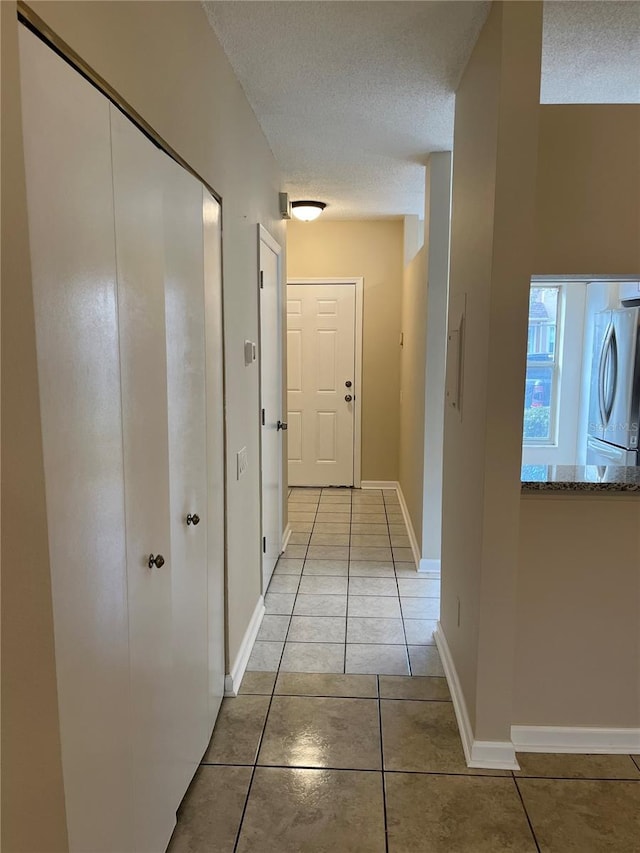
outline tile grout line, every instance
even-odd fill
[[[409,653],[407,636],[406,631],[406,626],[401,601],[399,583],[396,568],[396,563],[392,547],[391,551],[394,569],[394,576],[398,593],[398,598],[402,624],[403,635],[405,639],[405,644],[409,671],[409,675],[413,676],[410,657]],[[387,517],[387,526],[389,527],[388,515]],[[385,515],[386,513],[386,502],[385,504]]]
[[[406,630],[404,619],[404,614],[400,595],[400,591],[396,569],[396,562],[393,548],[391,548],[391,554],[394,571],[394,575],[398,596],[398,600],[401,616],[403,635],[405,639],[405,651],[408,668],[408,673],[411,678],[413,675],[412,668],[408,645],[407,641]],[[389,520],[386,502],[384,502],[385,516],[387,519],[387,527],[389,531]]]
[[[302,566],[295,595],[293,602],[288,625],[283,644],[282,651],[276,672],[276,682],[281,669],[282,662],[285,652],[290,632],[296,604],[298,599],[299,591],[304,573],[304,568],[306,564],[308,551],[309,549],[318,513],[321,496],[321,492],[316,507],[312,529],[305,555],[302,562]],[[275,690],[275,682],[274,684],[274,692]],[[272,699],[274,694],[272,691]],[[270,710],[271,705],[268,706]]]
[[[297,693],[281,692],[273,695],[280,696],[302,698],[329,698],[352,699],[376,699],[376,696],[350,695],[339,695],[328,693]],[[410,702],[426,702],[451,703],[451,699],[425,698],[396,698],[382,697],[390,701]],[[609,777],[605,778],[589,777],[589,781],[637,781],[636,777],[625,779],[615,778]],[[291,673],[293,675],[339,675],[340,673],[297,673]],[[239,695],[260,696],[270,696],[270,693],[245,693]],[[556,780],[567,777],[538,777],[532,776],[528,777],[522,776],[521,778],[548,778]],[[362,675],[376,675],[368,673],[348,673],[353,676]],[[393,677],[409,677],[407,676],[390,676]],[[440,678],[438,677],[427,677],[430,678]],[[285,675],[290,673],[283,673]]]
[[[536,836],[535,831],[520,789],[517,780],[512,770],[512,779],[524,811],[526,819],[528,824],[536,847],[537,853],[540,853],[540,847]]]
[[[350,589],[351,573],[350,575],[351,553],[351,541],[353,521],[352,522],[353,508],[353,495],[351,492],[350,499],[349,526],[349,552],[347,562],[347,591],[345,611],[345,638],[343,660],[343,670],[344,674],[347,674],[346,667],[348,628]]]
[[[293,616],[293,612],[297,598],[306,559],[306,553],[309,547],[309,543],[307,543],[305,555],[302,559],[302,566],[297,585],[292,608],[290,614],[268,614],[271,615],[288,615],[289,618],[282,649],[276,669],[276,678],[277,680],[277,675],[280,671],[280,667],[283,659],[288,635],[291,628],[291,624]],[[290,492],[288,496],[287,504],[289,510]],[[281,554],[276,563],[276,567],[279,560],[282,556]],[[275,575],[275,568],[272,577],[271,581]],[[270,589],[267,589],[266,593],[267,595]],[[269,641],[262,641],[265,642],[271,642]],[[274,642],[280,642],[278,641],[271,641]]]
[[[380,773],[378,768],[349,767],[326,765],[322,766],[312,765],[294,765],[262,764],[257,761],[255,765],[243,764],[215,763],[201,763],[200,767],[241,767],[262,768],[284,770],[311,770],[337,772]],[[451,777],[475,780],[480,779],[508,779],[508,776],[499,776],[489,773],[464,773],[457,771],[411,770],[387,770],[381,771],[386,775],[402,775],[440,777]],[[343,697],[293,697],[297,698],[345,698]],[[564,779],[558,781],[600,781],[598,780],[575,780]],[[549,777],[535,777],[541,779],[545,779]],[[361,697],[349,697],[353,698],[363,698]]]
[[[528,775],[517,775],[511,770],[514,779],[519,780],[547,780],[557,782],[604,782],[621,783],[629,782],[634,784],[640,782],[637,777],[620,777],[572,776]],[[619,755],[624,755],[621,753],[603,753],[608,757]],[[584,753],[577,753],[577,755],[584,755]]]
[[[294,640],[287,636],[287,642],[292,643],[314,645],[344,645],[344,641],[308,640]],[[360,642],[348,643],[352,645],[379,646],[391,646],[397,648],[403,648],[407,643],[402,642]],[[350,618],[369,622],[378,621],[401,621],[394,617],[356,616]],[[311,616],[296,614],[299,618],[320,620],[329,619],[345,619],[340,616]],[[411,644],[421,649],[437,649],[436,644]],[[398,673],[356,673],[345,673],[347,674],[361,674],[402,675],[407,676],[408,672]],[[259,640],[264,644],[280,644],[286,640]],[[274,668],[263,670],[246,670],[250,672],[275,672]],[[427,675],[421,677],[438,678],[445,679],[445,676]],[[280,616],[288,618],[288,614],[268,614],[272,616]],[[250,694],[254,695],[267,695],[265,694]]]
[[[283,646],[283,650],[277,672],[279,672],[288,636],[291,629],[291,625],[293,617],[293,613],[299,592],[299,590],[304,572],[304,568],[307,559],[307,555],[310,545],[313,532],[313,527],[315,524],[315,519],[312,523],[312,529],[304,556],[302,560],[302,565],[300,574],[298,577],[298,582],[292,607],[291,612],[289,615],[289,622]],[[317,515],[317,509],[318,505],[316,505],[316,517]]]
[[[346,674],[346,646],[347,640],[348,618],[349,583],[350,548],[351,537],[352,511],[352,492],[350,488],[348,493],[349,497],[349,514],[348,512],[349,519],[348,523],[349,527],[348,540],[348,546],[349,551],[347,557],[347,588],[345,602],[345,628],[343,650],[343,667],[342,674]],[[341,503],[348,503],[345,501]]]
[[[313,521],[310,539],[308,547],[311,547],[311,540],[315,532],[316,525],[320,523],[320,509],[324,488],[321,488],[317,503]],[[305,576],[304,571],[305,566],[308,559],[308,548],[303,560],[303,564],[296,594],[294,601],[293,608],[295,611],[295,606],[298,600],[299,595],[304,594],[299,592],[302,580]],[[284,645],[289,641],[289,634],[291,626],[291,622],[294,614],[292,610],[291,618]],[[343,660],[343,675],[344,671],[346,652],[346,623],[345,626],[345,639],[344,643],[345,649]],[[310,643],[314,642],[319,643],[325,643],[325,640],[317,641],[299,641],[301,642]],[[348,600],[348,567],[347,570],[347,596],[344,597]],[[349,499],[349,520],[351,516],[351,504]],[[313,617],[316,618],[324,618],[322,617]],[[347,567],[349,561],[347,559]],[[345,624],[346,622],[346,614],[345,616]],[[340,503],[347,503],[346,501]]]
[[[260,736],[256,750],[250,779],[236,836],[233,849],[234,853],[236,853],[240,839],[248,804],[252,789],[256,771],[258,759],[267,723],[274,697],[275,685],[274,681],[274,687],[269,697],[269,701]],[[283,646],[283,654],[284,652],[284,644]]]
[[[380,676],[376,674],[376,683],[378,696],[377,699],[379,724],[380,746],[381,773],[383,816],[384,833],[385,843],[385,853],[389,853],[389,846],[387,816],[386,787],[384,757],[383,735],[382,726],[380,688]]]
[[[412,663],[409,649],[409,645],[406,630],[406,621],[402,604],[402,598],[399,585],[399,580],[397,572],[396,562],[404,562],[402,561],[396,561],[394,552],[392,546],[392,553],[394,565],[394,572],[398,589],[398,594],[400,606],[402,622],[405,639],[409,671],[410,677],[414,676]],[[408,531],[406,522],[404,519],[402,523],[404,530],[404,534],[408,539]],[[435,643],[431,644],[418,644],[421,645],[435,645]],[[388,521],[389,526],[392,523]],[[385,504],[385,512],[386,510],[386,502]]]

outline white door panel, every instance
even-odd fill
[[[172,722],[171,687],[172,665],[171,608],[172,579],[169,498],[167,401],[164,286],[162,155],[115,107],[111,107],[112,147],[121,364],[127,544],[130,662],[133,725],[135,849],[141,853],[165,849],[175,823],[171,750]],[[161,568],[148,568],[149,554],[162,555],[166,562]]]
[[[289,485],[307,486],[354,485],[354,403],[345,399],[359,391],[355,387],[355,329],[356,289],[354,284],[291,284],[287,286],[288,360]]]
[[[288,456],[289,462],[293,461],[302,462],[302,412],[296,411],[288,411]]]
[[[262,580],[263,592],[267,588],[281,550],[282,534],[281,510],[282,506],[282,433],[276,426],[282,418],[282,388],[281,328],[280,315],[281,309],[280,288],[279,255],[272,240],[260,237],[260,264],[261,276],[260,299],[260,351],[261,403],[264,414],[264,421],[261,432],[262,526],[263,538]]]
[[[335,412],[331,411],[329,412],[316,412],[316,419],[315,429],[316,441],[316,449],[315,456],[318,464],[327,463],[338,463],[337,442],[337,417]]]
[[[69,849],[77,853],[133,850],[130,747],[128,627],[121,404],[109,102],[31,32],[19,27],[25,163],[47,509],[61,743]]]
[[[201,183],[170,159],[162,159],[165,286],[165,301],[171,537],[171,556],[170,565],[172,613],[173,674],[171,679],[173,723],[173,766],[174,799],[178,804],[196,769],[209,740],[208,688],[207,525],[204,272]],[[199,523],[192,523],[195,514]]]
[[[302,329],[289,329],[287,335],[288,386],[288,391],[302,392]],[[292,314],[288,314],[290,319]]]
[[[224,538],[225,534],[224,473],[223,337],[222,302],[221,223],[221,206],[203,187],[201,196],[204,251],[205,344],[206,362],[207,484],[207,552],[208,596],[209,732],[213,727],[223,698],[225,671],[224,626],[225,611],[224,602]]]

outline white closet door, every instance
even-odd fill
[[[168,157],[163,160],[166,340],[167,344],[167,394],[168,398],[173,656],[174,757],[176,762],[173,772],[177,805],[181,799],[207,746],[210,734],[208,720],[207,494],[204,279],[202,185]]]
[[[172,727],[172,614],[171,610],[172,574],[170,533],[164,279],[163,156],[118,110],[111,106],[112,148],[122,387],[130,653],[134,771],[135,852],[164,851],[175,823],[171,745]],[[166,562],[160,567],[148,567],[149,555],[161,555]]]
[[[20,27],[20,48],[23,124],[46,491],[64,788],[70,852],[133,850],[129,723],[129,675],[120,375],[109,119],[109,104],[105,98],[34,35]]]
[[[224,468],[223,343],[221,233],[221,207],[203,187],[202,196],[204,247],[206,370],[207,465],[208,512],[207,527],[208,596],[209,614],[209,728],[213,728],[224,693],[225,662],[224,655],[224,539],[225,533]]]

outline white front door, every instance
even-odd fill
[[[260,228],[260,365],[261,391],[261,433],[262,529],[262,559],[263,591],[266,591],[281,550],[282,536],[281,512],[282,508],[282,400],[281,311],[279,263],[280,247],[264,229]]]
[[[289,484],[295,486],[354,486],[354,399],[359,390],[355,388],[355,341],[356,283],[340,284],[289,284],[287,288],[288,408],[288,458]]]

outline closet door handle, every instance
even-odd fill
[[[154,554],[150,554],[148,562],[148,566],[150,569],[154,567],[154,564],[157,568],[161,568],[165,562],[164,557],[160,554],[154,557]]]
[[[194,526],[198,524],[200,522],[200,518],[197,514],[193,514],[189,513],[186,518],[186,524],[189,525],[193,524]]]
[[[277,431],[281,430],[285,432],[288,428],[288,424],[279,420],[277,422]]]

